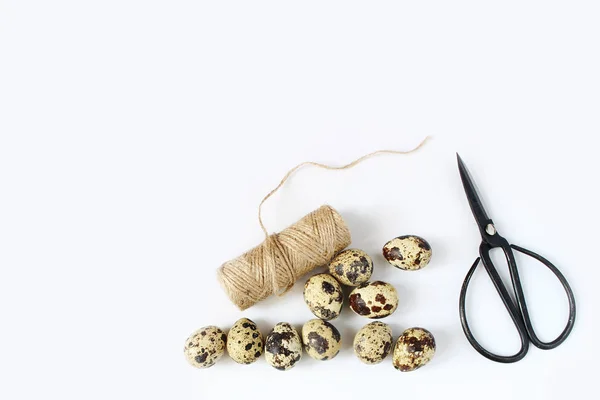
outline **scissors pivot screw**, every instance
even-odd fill
[[[496,230],[493,224],[488,224],[486,227],[486,233],[491,236],[495,235],[496,234]]]

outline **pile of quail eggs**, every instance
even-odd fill
[[[328,266],[328,273],[315,274],[306,281],[303,292],[305,303],[317,318],[304,323],[300,335],[292,325],[286,322],[278,323],[265,338],[253,321],[243,318],[234,323],[228,334],[216,326],[208,326],[195,331],[185,342],[184,353],[189,363],[198,368],[207,368],[213,365],[227,352],[234,361],[241,364],[252,364],[264,353],[268,364],[279,370],[289,370],[302,358],[303,350],[312,358],[323,361],[332,359],[339,353],[341,346],[341,335],[337,328],[329,322],[339,317],[344,303],[343,285],[353,287],[348,297],[349,308],[356,314],[371,319],[382,319],[394,313],[398,306],[398,293],[391,284],[381,281],[370,281],[373,270],[373,261],[367,253],[358,249],[346,249],[335,256]],[[396,341],[392,356],[394,368],[403,372],[416,370],[429,362],[434,355],[436,347],[434,336],[426,329],[415,327],[405,330]],[[355,336],[353,343],[354,352],[360,361],[366,364],[379,364],[392,352],[393,339],[391,327],[380,321],[374,321],[362,327]],[[390,264],[402,270],[418,270],[424,268],[431,260],[431,246],[422,238],[412,235],[396,237],[383,246],[383,255]]]

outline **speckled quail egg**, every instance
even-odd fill
[[[349,286],[356,286],[369,280],[373,271],[373,262],[369,255],[363,251],[358,249],[348,249],[341,252],[333,258],[329,265],[329,273],[333,276],[342,284]]]
[[[277,324],[267,336],[265,342],[265,358],[270,365],[279,370],[287,370],[292,368],[302,357],[302,344],[300,336],[296,330],[288,323],[283,322]]]
[[[420,237],[412,235],[408,235],[395,238],[386,243],[383,248],[383,255],[390,264],[400,269],[407,270],[418,270],[424,268],[429,262],[432,255],[432,251],[431,247],[427,241]]]
[[[185,343],[184,350],[185,357],[190,364],[198,368],[208,368],[214,365],[223,355],[225,351],[227,338],[226,334],[219,328],[215,326],[207,326],[192,333]]]
[[[315,275],[308,279],[304,287],[304,299],[310,310],[317,317],[326,320],[331,320],[337,318],[341,311],[343,304],[343,294],[341,286],[335,278],[328,274],[323,273]]]
[[[305,323],[302,329],[302,338],[305,349],[309,356],[317,360],[328,360],[334,358],[339,352],[341,348],[341,336],[338,330],[329,322],[318,319],[314,319]]]
[[[366,364],[377,364],[383,361],[387,356],[392,348],[393,340],[391,328],[387,324],[377,321],[368,324],[361,328],[357,333],[353,341],[354,352],[361,361]]]
[[[436,346],[435,340],[433,336],[428,330],[417,327],[406,329],[398,339],[394,348],[393,357],[393,364],[396,369],[405,372],[416,370],[429,362],[435,354]]]
[[[263,338],[258,328],[254,322],[246,318],[241,318],[234,324],[228,334],[227,341],[227,350],[231,358],[238,363],[243,364],[250,364],[254,362],[260,357],[263,352]]]
[[[396,309],[398,305],[398,297],[396,289],[390,284],[382,281],[375,281],[368,283],[364,283],[357,287],[350,293],[349,300],[350,307],[356,314],[374,319],[383,318],[393,313]]]

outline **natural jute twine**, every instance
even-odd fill
[[[269,234],[262,221],[262,207],[265,201],[277,191],[295,171],[305,166],[310,165],[329,170],[345,170],[353,167],[370,157],[380,154],[409,154],[419,149],[427,141],[428,136],[415,148],[409,151],[382,150],[370,153],[344,166],[333,166],[312,162],[304,162],[291,169],[284,177],[276,188],[266,195],[259,205],[258,215],[259,223],[266,237],[264,242],[240,256],[223,264],[217,272],[219,281],[233,303],[244,310],[273,294],[282,295],[291,288],[298,278],[317,267],[327,264],[335,254],[347,247],[351,242],[350,232],[341,215],[332,207],[325,205],[307,215],[279,233]]]

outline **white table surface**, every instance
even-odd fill
[[[208,399],[369,398],[556,399],[593,397],[598,361],[598,191],[600,111],[600,6],[594,1],[416,2],[292,2],[122,1],[84,2],[2,1],[0,18],[0,395],[4,399]],[[377,149],[409,149],[429,134],[433,138],[419,153],[409,156],[381,156],[343,173],[304,168],[264,206],[265,224],[276,232],[326,202],[340,211],[350,226],[353,246],[366,250],[375,260],[374,278],[394,283],[400,293],[400,308],[387,320],[397,336],[405,327],[422,326],[434,333],[439,348],[431,364],[413,373],[396,372],[389,358],[377,366],[362,365],[352,353],[352,337],[367,321],[346,309],[334,323],[342,333],[343,350],[334,360],[319,363],[306,356],[292,371],[281,373],[262,360],[245,367],[225,357],[208,371],[187,366],[182,353],[185,338],[198,327],[215,324],[227,330],[240,317],[252,318],[266,334],[276,322],[287,321],[299,327],[312,316],[302,300],[302,279],[285,298],[272,298],[242,313],[230,303],[214,278],[219,265],[263,241],[256,214],[259,201],[295,163],[311,160],[338,165]],[[458,150],[470,169],[500,233],[512,242],[542,253],[564,272],[576,295],[579,316],[571,337],[552,352],[534,349],[518,364],[502,365],[484,359],[465,341],[458,318],[458,295],[464,275],[475,258],[480,238],[463,192],[454,158]],[[468,303],[475,329],[488,347],[507,353],[518,348],[517,335],[485,273],[477,273]],[[566,318],[566,299],[549,273],[520,257],[522,274],[535,325],[545,340],[558,333]],[[387,239],[404,234],[420,234],[432,244],[434,255],[429,267],[413,274],[387,266],[379,252]]]

